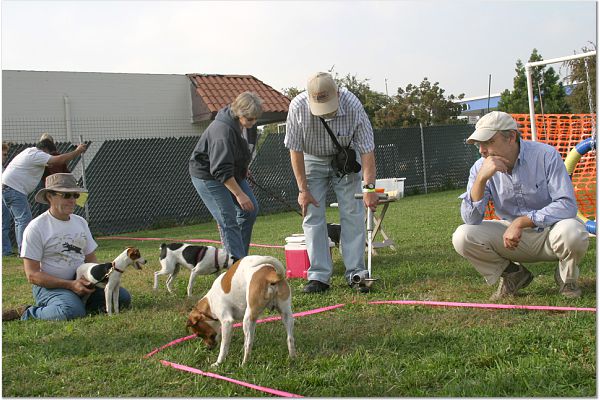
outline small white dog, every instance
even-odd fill
[[[128,247],[111,263],[105,263],[101,264],[95,263],[84,263],[77,268],[76,275],[77,279],[82,277],[89,281],[94,287],[104,288],[105,292],[105,301],[107,313],[112,316],[114,306],[114,314],[119,313],[119,292],[121,277],[127,266],[132,265],[137,269],[141,269],[141,265],[145,264],[146,260],[142,258],[139,249],[132,247]],[[84,303],[89,299],[89,295],[83,299]]]
[[[287,333],[287,345],[290,358],[295,358],[295,344],[293,334],[294,319],[292,314],[291,303],[292,299],[291,290],[285,278],[285,269],[279,260],[268,256],[254,256],[246,256],[234,264],[229,270],[218,277],[207,294],[199,300],[190,313],[186,324],[196,335],[200,336],[209,348],[213,348],[221,336],[221,342],[219,356],[213,366],[217,366],[223,362],[228,352],[234,320],[243,320],[244,344],[244,353],[242,365],[248,360],[254,340],[256,321],[266,307],[278,309]]]
[[[161,266],[161,270],[154,272],[154,290],[158,289],[158,276],[169,274],[166,283],[167,290],[172,294],[172,283],[180,270],[180,266],[184,266],[189,269],[191,273],[189,279],[187,290],[187,296],[192,296],[193,285],[197,275],[207,275],[213,273],[217,273],[222,269],[226,269],[230,267],[234,261],[233,257],[223,250],[212,246],[201,246],[178,243],[173,243],[167,244],[163,243],[160,247],[160,254],[159,259]]]

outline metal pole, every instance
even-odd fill
[[[85,173],[85,168],[84,153],[81,153],[80,158],[81,156],[81,163],[82,175],[83,187],[87,189]],[[84,205],[84,209],[86,221],[89,223],[89,212],[87,200],[86,201]],[[82,144],[83,140],[82,135],[79,135],[79,143]]]
[[[491,88],[491,74],[489,74],[488,89],[487,109],[487,113],[491,112],[490,111],[490,106]]]
[[[533,95],[533,88],[531,74],[531,67],[528,63],[525,66],[525,73],[527,81],[528,99],[530,115],[530,124],[532,139],[531,137],[532,142],[537,140],[537,134],[535,120],[535,113]]]
[[[585,53],[568,56],[545,60],[534,62],[529,62],[525,64],[525,71],[527,80],[528,92],[528,98],[529,102],[531,131],[532,137],[532,141],[537,141],[537,134],[535,122],[535,114],[533,98],[533,86],[531,80],[531,67],[542,66],[549,64],[567,61],[596,55],[596,51],[591,51]]]
[[[426,162],[425,158],[424,141],[424,137],[422,123],[419,123],[420,127],[421,148],[422,152],[423,172],[424,182],[424,186],[425,194],[427,194],[427,181]]]
[[[374,220],[374,213],[371,209],[367,207],[367,219],[366,223],[367,233],[367,247],[368,251],[367,262],[368,278],[364,279],[359,279],[365,281],[367,286],[370,287],[372,283],[375,279],[373,278],[371,273],[372,269],[372,244],[373,240]],[[388,194],[384,193],[377,193],[379,200],[385,200],[389,198]],[[358,200],[364,198],[362,193],[354,194],[354,198]]]
[[[371,208],[367,207],[367,235],[368,253],[367,257],[368,277],[372,278],[371,268],[372,262],[373,237],[374,214]]]
[[[592,51],[584,53],[567,56],[551,59],[534,62],[529,62],[525,64],[526,68],[528,66],[532,67],[561,62],[592,56],[596,55],[596,51]]]
[[[73,141],[72,134],[70,105],[70,101],[67,95],[63,97],[64,102],[65,112],[65,116],[66,136],[67,142],[72,143]]]

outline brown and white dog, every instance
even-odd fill
[[[285,269],[278,259],[268,256],[260,256],[254,255],[245,257],[235,263],[229,270],[218,277],[207,294],[199,300],[190,313],[186,324],[196,335],[200,336],[209,348],[213,348],[221,337],[220,351],[217,361],[211,366],[217,366],[222,363],[227,355],[231,339],[233,324],[235,320],[243,320],[244,344],[244,353],[242,365],[248,360],[254,340],[256,321],[266,307],[278,309],[287,333],[287,345],[290,358],[295,358],[295,344],[293,334],[294,321],[291,306],[292,297],[290,288],[285,278]]]
[[[105,292],[105,301],[107,313],[112,316],[113,307],[115,314],[119,313],[119,292],[121,277],[127,266],[132,265],[137,269],[141,269],[141,265],[145,264],[146,260],[142,257],[139,250],[134,247],[128,247],[111,263],[105,263],[101,264],[95,263],[85,263],[79,266],[76,271],[77,280],[82,277],[89,281],[95,287],[104,288]],[[83,299],[85,304],[89,295]]]
[[[224,250],[211,246],[200,246],[181,243],[172,243],[168,244],[162,243],[160,247],[160,254],[159,259],[161,266],[161,270],[154,272],[154,290],[158,289],[158,276],[169,274],[166,283],[167,290],[172,294],[172,283],[180,270],[180,266],[184,266],[190,270],[190,275],[187,290],[187,295],[192,296],[193,285],[197,275],[207,275],[213,273],[217,273],[222,269],[226,269],[230,267],[234,261],[233,257]]]

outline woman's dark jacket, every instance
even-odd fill
[[[233,176],[239,182],[246,178],[248,167],[251,160],[251,154],[247,142],[242,136],[241,127],[238,119],[233,116],[229,105],[219,111],[215,119],[202,134],[191,156],[189,163],[189,171],[191,176],[205,180],[216,180],[223,183]]]

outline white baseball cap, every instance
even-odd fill
[[[337,110],[339,106],[338,92],[338,88],[330,73],[320,72],[309,78],[307,88],[310,109],[312,114],[316,116],[320,116],[331,113]]]
[[[513,130],[518,130],[518,126],[516,122],[512,117],[512,116],[504,112],[498,111],[492,111],[479,119],[475,126],[476,129],[474,133],[470,135],[466,142],[472,145],[475,141],[480,142],[484,142],[490,140],[498,131]]]

